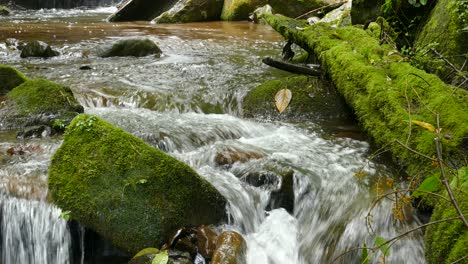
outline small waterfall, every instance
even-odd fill
[[[0,231],[1,239],[1,255],[2,263],[29,263],[46,264],[50,263],[65,264],[70,263],[70,254],[71,240],[66,221],[59,218],[61,211],[57,208],[43,202],[20,199],[2,196],[0,201],[1,223]]]

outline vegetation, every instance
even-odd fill
[[[9,91],[26,81],[29,79],[25,76],[25,75],[14,68],[6,65],[1,65],[0,63],[0,96],[6,95]]]

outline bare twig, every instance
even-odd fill
[[[303,14],[295,18],[295,20],[302,18],[306,16],[314,13],[320,11],[329,7],[336,6],[338,7],[348,2],[349,1],[342,1],[342,2],[331,4],[324,6],[321,7],[310,11]]]
[[[463,257],[459,259],[454,261],[455,262],[451,262],[451,264],[454,264],[459,263],[459,262],[468,258],[468,255],[467,255],[463,256]]]
[[[437,159],[432,158],[413,149],[407,146],[397,139],[395,139],[396,144],[397,143],[408,150],[416,154],[426,158],[432,161],[436,162],[437,160]]]
[[[441,149],[439,139],[437,136],[434,140],[435,141],[437,157],[437,161],[439,165],[442,177],[442,182],[444,185],[446,189],[452,204],[456,210],[459,217],[462,221],[466,228],[468,228],[468,223],[463,214],[457,202],[456,201],[451,188],[449,184],[446,176],[445,173],[442,160]]]
[[[433,52],[443,60],[452,68],[458,73],[466,80],[468,79],[468,77],[460,70],[447,59],[435,49],[433,48],[431,48],[432,53]]]

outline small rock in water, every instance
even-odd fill
[[[82,70],[90,70],[93,68],[91,66],[87,65],[82,65],[84,66],[80,66],[79,69]]]
[[[21,58],[34,57],[38,57],[47,58],[57,56],[60,54],[56,51],[51,48],[47,43],[40,41],[31,41],[26,44],[22,49],[22,51],[20,55]]]
[[[244,263],[239,259],[243,256],[246,249],[246,243],[242,235],[236,232],[232,231],[225,231],[218,237],[217,242],[217,247],[213,255],[211,263],[214,264],[229,264]]]
[[[214,251],[216,249],[216,245],[217,235],[210,227],[203,225],[202,225],[197,228],[197,243],[198,249],[200,253],[204,258],[211,259]]]

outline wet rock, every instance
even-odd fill
[[[211,264],[230,264],[243,263],[243,259],[245,256],[246,247],[246,243],[243,237],[239,233],[232,231],[226,231],[221,233],[217,240],[217,247],[212,257]]]
[[[179,0],[129,0],[124,2],[115,13],[109,16],[108,20],[112,22],[123,21],[131,21],[144,20],[149,21],[155,18],[163,13],[163,12],[168,10],[176,4]]]
[[[90,70],[93,68],[91,66],[87,65],[82,65],[84,66],[80,66],[79,69],[82,70]]]
[[[267,207],[267,210],[272,210],[278,208],[283,208],[291,214],[293,214],[294,210],[294,172],[291,170],[283,174],[281,178],[281,185],[279,189],[272,192],[270,198],[270,202]]]
[[[294,0],[287,1],[277,0],[225,0],[221,16],[221,20],[246,20],[249,18],[249,14],[254,12],[254,10],[267,4],[271,6],[273,9],[286,16],[292,17],[296,17],[318,7],[322,6],[327,5],[327,2],[336,2],[333,0],[316,0],[312,1]]]
[[[25,75],[14,68],[6,65],[1,65],[0,63],[0,96],[2,96],[6,95],[9,91],[23,83],[28,80],[26,76]]]
[[[374,21],[380,16],[382,15],[382,11],[381,7],[385,2],[385,0],[353,0],[352,3],[351,14],[351,18],[352,24],[365,24],[369,22]]]
[[[10,9],[5,6],[0,5],[0,16],[8,16],[13,12]]]
[[[47,58],[57,56],[60,54],[56,51],[51,48],[47,43],[40,41],[32,41],[30,42],[29,42],[22,48],[20,56],[22,58],[32,57],[36,57]]]
[[[187,227],[184,227],[179,229],[175,232],[171,236],[168,242],[163,247],[163,249],[174,249],[189,253],[192,259],[194,259],[198,252],[197,247],[197,237],[196,233],[197,233],[196,229]]]
[[[274,173],[267,171],[260,171],[258,172],[252,172],[242,177],[244,181],[251,185],[256,187],[267,186],[277,186],[280,180],[280,176],[279,176]]]
[[[264,14],[273,14],[274,12],[271,6],[267,4],[267,5],[258,8],[253,11],[249,16],[249,20],[254,22],[255,23],[261,23],[261,15]],[[264,22],[263,24],[265,24]]]
[[[300,76],[296,77],[290,77],[282,79],[269,81],[251,90],[244,98],[243,105],[244,117],[251,118],[251,117],[268,118],[275,120],[290,121],[316,121],[345,120],[352,119],[351,112],[341,95],[334,89],[332,85],[325,82],[314,77]],[[292,99],[285,111],[280,114],[276,108],[274,101],[274,97],[278,91],[287,87],[292,93]]]
[[[129,56],[138,57],[142,57],[150,55],[160,56],[162,52],[158,46],[154,42],[149,39],[145,38],[133,38],[131,39],[126,39],[120,40],[112,44],[103,45],[97,48],[96,52],[98,56],[103,58],[110,57],[124,57]]]
[[[0,105],[0,130],[6,130],[23,129],[30,126],[38,126],[42,125],[52,127],[56,120],[61,120],[66,122],[72,119],[79,113],[84,111],[83,107],[79,105],[69,87],[64,86],[42,79],[35,79],[26,81],[13,89],[5,96],[6,99]]]
[[[191,257],[189,253],[177,250],[169,250],[168,254],[169,256],[168,264],[191,264],[193,263]]]
[[[184,0],[176,4],[170,9],[166,11],[154,19],[153,21],[157,23],[173,23],[207,21],[219,20],[224,0]]]
[[[348,2],[333,10],[327,13],[319,22],[329,23],[333,25],[334,26],[344,26],[351,25],[351,9],[352,1],[348,1]]]
[[[197,228],[197,246],[200,253],[205,259],[211,259],[214,252],[216,248],[217,235],[210,227],[203,225],[202,225]]]
[[[264,157],[264,154],[259,152],[250,151],[234,147],[224,147],[226,148],[222,150],[217,153],[215,157],[215,163],[221,166],[226,165],[231,165],[237,162],[243,163],[248,161],[252,159],[259,159]]]
[[[24,139],[39,138],[43,138],[51,136],[53,132],[51,127],[49,126],[42,125],[38,126],[34,126],[25,128],[25,130],[17,132],[17,138]]]
[[[9,156],[23,155],[41,152],[42,150],[41,146],[40,145],[32,144],[27,144],[25,145],[20,145],[8,148],[6,152]]]
[[[130,253],[154,245],[162,245],[170,234],[180,226],[197,226],[201,224],[214,224],[224,219],[226,201],[213,186],[187,165],[157,149],[150,146],[140,139],[94,116],[82,114],[76,117],[67,128],[63,143],[53,156],[49,171],[48,186],[55,204],[64,210],[69,210],[73,219],[111,240],[113,244]]]

